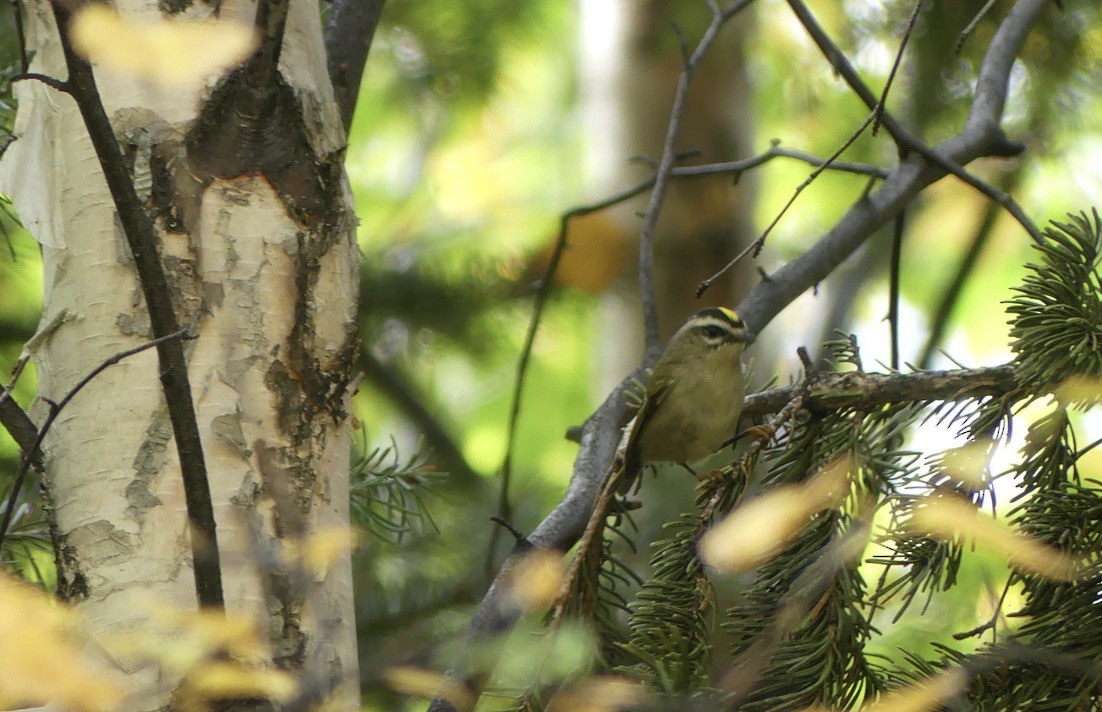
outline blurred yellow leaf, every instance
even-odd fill
[[[646,690],[639,682],[622,677],[608,676],[592,677],[578,685],[560,691],[549,701],[549,712],[611,712],[632,706],[637,706],[644,702],[647,696]]]
[[[954,537],[971,538],[978,544],[1006,557],[1016,568],[1053,580],[1068,581],[1077,577],[1077,561],[1060,550],[1045,544],[1032,537],[1014,530],[1004,523],[982,514],[970,503],[958,497],[931,497],[917,509],[909,523],[910,529],[941,539],[950,539]]]
[[[1062,382],[1055,390],[1056,398],[1065,403],[1085,408],[1097,405],[1102,401],[1102,379],[1081,375],[1074,375]]]
[[[268,646],[258,627],[257,621],[252,617],[209,610],[198,611],[182,609],[151,600],[138,602],[146,613],[149,623],[144,629],[121,631],[101,641],[115,656],[137,660],[154,660],[169,669],[182,674],[190,670],[202,660],[216,653],[224,653],[240,660],[262,660],[268,656]]]
[[[188,691],[205,699],[227,699],[262,698],[278,702],[285,702],[297,695],[298,685],[294,677],[286,671],[269,668],[255,668],[224,661],[216,661],[203,664],[189,674],[187,681]]]
[[[0,708],[11,709],[17,705],[22,706],[52,702],[66,709],[85,711],[107,710],[117,707],[123,697],[123,689],[108,673],[84,660],[76,646],[66,635],[66,626],[74,618],[67,609],[55,604],[39,591],[0,572]]]
[[[74,50],[94,64],[168,85],[178,85],[198,82],[240,63],[252,53],[257,45],[256,34],[250,26],[233,21],[159,20],[140,20],[120,15],[104,3],[88,3],[81,8],[72,20],[71,31]]]
[[[942,456],[941,466],[951,475],[972,489],[982,489],[989,483],[988,469],[994,448],[994,441],[989,439],[981,438],[960,447],[945,451]]]
[[[722,573],[750,570],[767,561],[792,539],[815,513],[838,505],[848,491],[848,478],[853,465],[851,457],[845,456],[834,460],[804,483],[777,487],[738,507],[703,536],[699,548],[700,555],[706,563]]]
[[[525,610],[532,611],[548,607],[554,600],[567,569],[562,554],[545,550],[536,550],[525,556],[511,573],[509,578],[510,594],[514,601]]]
[[[861,712],[921,712],[937,709],[949,699],[965,689],[967,677],[962,670],[950,670],[919,683],[882,694],[878,699],[861,707]]]
[[[460,712],[473,709],[475,699],[472,695],[461,683],[442,674],[432,671],[409,667],[396,667],[386,668],[382,673],[383,679],[390,688],[402,694],[428,698],[439,696],[449,702]]]
[[[356,547],[359,542],[359,536],[355,529],[347,527],[335,527],[310,534],[290,549],[291,557],[299,560],[305,569],[317,575],[322,575],[341,557]]]

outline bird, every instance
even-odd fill
[[[745,347],[754,337],[735,310],[722,307],[708,307],[695,312],[672,337],[655,367],[647,384],[642,403],[634,419],[626,428],[622,442],[623,468],[618,492],[625,495],[635,486],[644,467],[657,462],[676,462],[688,465],[713,453],[734,437],[743,408],[745,385],[740,359]]]

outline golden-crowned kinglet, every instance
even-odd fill
[[[743,407],[745,387],[740,359],[744,347],[753,337],[734,310],[718,307],[708,307],[697,312],[674,334],[649,379],[643,402],[633,421],[626,428],[620,493],[626,493],[637,480],[643,467],[649,463],[669,461],[688,464],[699,460],[714,452],[734,436]]]

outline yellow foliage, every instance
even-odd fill
[[[527,555],[511,573],[509,578],[510,594],[514,601],[525,610],[533,611],[548,607],[554,601],[566,571],[566,566],[562,555],[553,551],[537,550]]]
[[[68,634],[75,617],[71,612],[51,601],[45,594],[0,572],[0,708],[6,709],[31,704],[55,703],[66,709],[89,712],[116,709],[124,696],[123,687],[104,670],[85,660]]]
[[[139,20],[121,15],[102,3],[87,3],[74,17],[71,28],[74,50],[94,64],[167,85],[184,85],[198,82],[240,63],[253,52],[258,42],[252,27],[232,21]]]
[[[721,573],[728,573],[753,569],[767,561],[792,539],[815,513],[839,504],[848,492],[849,476],[853,463],[850,457],[841,457],[831,462],[804,483],[777,487],[738,507],[703,536],[699,548],[702,559]]]
[[[954,497],[937,497],[928,499],[916,512],[908,525],[912,530],[941,539],[966,538],[1007,558],[1016,568],[1053,580],[1069,581],[1077,577],[1078,562],[1063,552],[1023,533],[1014,530],[1004,523],[982,514],[970,502]]]
[[[439,696],[449,702],[460,712],[471,710],[474,706],[474,697],[461,683],[442,674],[432,671],[409,667],[391,667],[383,671],[382,676],[391,689],[404,694],[428,698]]]

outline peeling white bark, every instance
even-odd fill
[[[176,290],[179,319],[200,335],[188,344],[190,376],[218,526],[227,609],[259,617],[272,633],[273,654],[343,670],[349,696],[357,690],[351,571],[348,556],[328,573],[315,600],[274,603],[265,599],[249,527],[271,541],[279,537],[271,477],[288,477],[281,485],[298,497],[308,530],[348,524],[349,423],[344,414],[353,345],[358,253],[348,188],[338,189],[338,220],[327,226],[306,226],[291,216],[277,190],[262,176],[253,175],[185,187],[184,232],[167,231],[163,218],[158,220],[166,269]],[[144,627],[134,596],[149,596],[187,608],[195,606],[183,490],[153,350],[104,371],[64,411],[44,444],[48,488],[62,545],[60,590],[86,617],[94,632],[112,633]],[[0,164],[0,191],[11,195],[27,227],[43,245],[45,307],[38,336],[29,346],[38,369],[41,397],[57,400],[101,360],[149,339],[149,321],[125,240],[79,112],[70,98],[34,81],[16,85],[19,106],[15,141]],[[170,91],[98,70],[96,79],[122,148],[134,161],[134,178],[140,198],[149,199],[153,184],[152,160],[168,155],[174,168],[187,159],[181,141],[209,91]],[[308,141],[319,161],[330,159],[343,145],[343,131],[327,76],[316,2],[292,2],[280,71],[301,103]],[[28,41],[35,54],[31,70],[64,79],[66,73],[48,2],[29,1]],[[178,681],[153,666],[129,671],[136,688],[155,691],[139,708],[156,709]],[[250,21],[255,3],[226,0],[220,13]],[[285,637],[285,622],[301,610],[303,642]],[[123,12],[156,14],[157,2],[126,0]],[[306,262],[316,263],[317,279],[305,282],[300,273]],[[261,464],[257,447],[266,447],[276,463]],[[211,11],[204,3],[184,13],[193,16]]]

